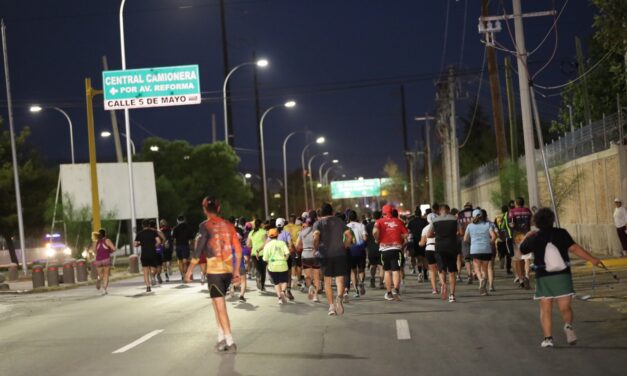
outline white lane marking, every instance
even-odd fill
[[[397,339],[400,340],[410,340],[411,338],[408,322],[407,320],[401,319],[397,319],[396,321],[396,325]]]
[[[145,342],[151,338],[159,334],[165,330],[161,329],[158,329],[160,330],[155,330],[145,335],[131,343],[112,352],[112,354],[124,353],[125,352]]]

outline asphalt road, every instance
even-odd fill
[[[431,295],[427,284],[418,284],[410,275],[402,302],[384,302],[382,290],[369,290],[363,298],[350,300],[343,317],[328,317],[326,304],[308,303],[304,294],[296,293],[296,301],[280,308],[273,295],[261,295],[256,291],[249,292],[248,303],[229,302],[229,310],[239,351],[236,355],[216,355],[212,349],[216,341],[215,323],[206,289],[198,284],[186,285],[171,283],[145,295],[140,278],[114,283],[108,296],[99,296],[93,287],[41,294],[0,297],[0,375],[205,375],[482,375],[624,375],[627,364],[627,316],[601,302],[575,302],[576,328],[579,338],[578,346],[566,346],[559,318],[554,331],[557,347],[553,349],[542,349],[537,306],[531,299],[531,292],[516,289],[509,278],[498,278],[496,293],[489,297],[478,297],[477,286],[462,286],[458,292],[458,303],[451,304]],[[402,330],[405,319],[411,339],[398,339],[409,334]],[[129,349],[125,347],[139,339],[146,340]]]

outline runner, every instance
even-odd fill
[[[238,284],[240,280],[240,272],[238,268],[233,269],[233,256],[235,260],[235,265],[241,265],[242,250],[239,239],[233,225],[218,216],[220,209],[220,204],[218,200],[212,197],[206,197],[202,202],[203,211],[207,219],[199,225],[199,232],[193,257],[184,278],[184,282],[190,282],[193,268],[198,262],[200,256],[203,252],[207,258],[207,282],[218,329],[218,342],[216,346],[216,351],[224,353],[232,353],[238,351],[233,339],[225,298],[230,283]],[[235,248],[234,256],[231,248]]]
[[[474,265],[474,269],[478,276],[480,285],[479,290],[481,296],[488,296],[487,280],[488,276],[488,269],[489,263],[492,257],[492,243],[497,239],[490,223],[486,221],[485,214],[479,209],[475,209],[472,213],[473,221],[467,226],[464,237],[464,242],[470,244],[470,255],[473,260]]]
[[[171,264],[173,253],[173,239],[172,230],[165,219],[160,219],[160,231],[164,236],[164,240],[162,258],[162,263],[165,270],[165,274],[166,282],[169,282],[169,277],[172,273]]]
[[[156,247],[157,259],[157,263],[156,272],[153,278],[153,286],[155,283],[155,276],[159,285],[161,285],[163,282],[161,275],[163,262],[164,245],[165,239],[165,235],[158,229],[157,225],[157,221],[151,218],[150,223],[150,228],[157,232],[160,239],[160,243]]]
[[[285,219],[281,218],[276,218],[275,225],[278,232],[278,236],[277,239],[284,242],[290,252],[290,256],[287,261],[288,265],[288,275],[287,288],[285,291],[286,296],[290,301],[294,301],[294,297],[291,291],[293,285],[297,284],[298,278],[294,279],[288,276],[292,276],[292,268],[295,264],[295,259],[292,254],[296,253],[292,239],[292,235],[287,231],[283,229],[286,223]],[[290,283],[289,279],[292,279],[292,283]]]
[[[366,226],[367,237],[366,242],[366,247],[371,278],[370,281],[370,287],[375,289],[377,271],[378,267],[382,265],[381,260],[381,254],[379,249],[379,245],[375,240],[373,234],[374,227],[377,220],[381,219],[382,215],[381,211],[375,211],[373,214],[373,221],[369,222]],[[384,290],[384,273],[383,268],[381,268],[380,275],[379,288]]]
[[[384,280],[387,292],[384,296],[385,300],[400,300],[401,264],[402,266],[402,248],[407,236],[408,231],[402,222],[397,218],[393,217],[393,213],[394,209],[392,205],[388,204],[383,206],[382,210],[383,218],[379,219],[375,224],[373,232],[374,239],[379,243],[384,273]]]
[[[234,298],[235,290],[238,286],[240,290],[238,298],[239,302],[246,303],[245,295],[247,284],[247,278],[246,278],[250,257],[251,259],[251,253],[250,248],[245,245],[246,243],[245,236],[246,238],[246,232],[242,235],[237,234],[240,241],[242,252],[241,262],[238,267],[235,263],[236,258],[235,251],[235,247],[232,247],[233,257],[233,269],[239,268],[241,278],[239,284],[233,283],[231,286],[230,292],[231,298]]]
[[[428,265],[429,271],[429,278],[431,283],[432,291],[432,295],[437,295],[438,291],[436,286],[437,264],[435,253],[435,238],[429,236],[429,234],[433,228],[433,222],[437,216],[433,213],[427,213],[427,219],[428,225],[423,228],[421,235],[420,246],[425,248],[425,257]]]
[[[257,289],[261,292],[265,291],[266,270],[266,266],[261,253],[266,241],[266,230],[262,227],[262,223],[261,219],[255,219],[253,229],[248,237],[247,244],[251,251],[251,257],[253,265],[257,271],[256,276],[256,281]]]
[[[295,247],[299,234],[302,229],[302,222],[298,223],[296,222],[298,221],[295,214],[290,214],[287,225],[285,225],[284,230],[290,234],[291,238],[291,243],[294,248],[291,251],[291,266],[292,264],[291,273],[292,288],[296,288],[301,284],[301,291],[305,292],[304,284],[301,283],[303,278],[302,273],[302,262],[301,255]]]
[[[456,275],[458,271],[457,267],[458,227],[457,217],[450,214],[450,207],[445,204],[439,205],[440,211],[440,215],[433,220],[432,229],[427,236],[430,238],[435,238],[435,254],[438,267],[441,286],[441,296],[444,301],[447,296],[447,289],[446,276],[449,275],[449,282],[448,301],[452,303],[456,302],[455,292],[456,284]]]
[[[368,237],[365,226],[358,221],[357,213],[352,209],[349,213],[349,222],[347,225],[351,230],[354,237],[354,243],[349,250],[349,262],[351,270],[351,278],[355,292],[354,297],[358,298],[366,293],[364,284],[365,278],[366,254],[366,241]]]
[[[411,261],[413,269],[412,273],[416,275],[416,268],[418,273],[418,281],[421,282],[427,279],[428,262],[425,258],[425,247],[420,245],[423,229],[429,225],[426,219],[426,214],[423,215],[419,205],[415,209],[415,216],[407,225],[410,236],[409,246],[410,254],[412,258]]]
[[[143,268],[144,280],[146,287],[146,292],[151,292],[151,286],[155,283],[154,278],[157,270],[158,262],[158,256],[156,252],[156,247],[161,243],[161,239],[159,235],[150,225],[150,220],[142,220],[142,230],[136,235],[135,242],[135,247],[141,247],[141,251],[140,260]]]
[[[535,214],[533,218],[534,223],[538,230],[528,234],[520,246],[520,252],[527,254],[533,253],[536,275],[536,291],[533,299],[540,301],[540,319],[544,337],[540,347],[546,348],[554,346],[552,334],[552,302],[556,299],[564,324],[564,330],[568,344],[575,346],[577,339],[573,326],[573,313],[571,305],[574,295],[574,291],[570,266],[569,252],[574,254],[596,266],[604,264],[599,259],[593,256],[576,243],[566,230],[553,227],[555,219],[553,211],[547,208],[541,208]]]
[[[97,268],[98,276],[96,284],[97,291],[103,286],[103,291],[102,295],[108,295],[108,290],[109,278],[111,263],[110,259],[111,255],[116,249],[111,240],[107,238],[105,229],[101,229],[97,232],[92,233],[92,239],[95,243],[94,247],[96,255],[96,259],[95,264]]]
[[[326,203],[322,205],[320,212],[321,217],[314,225],[314,254],[322,258],[322,263],[324,267],[324,288],[329,308],[328,314],[331,316],[339,315],[343,315],[344,311],[343,300],[343,295],[345,291],[345,284],[344,275],[348,267],[347,263],[346,250],[352,241],[350,230],[342,220],[333,215],[333,209],[330,204]],[[333,298],[332,281],[334,277],[337,288],[337,297],[334,302]]]
[[[177,219],[177,224],[172,231],[175,244],[175,249],[182,281],[189,265],[191,243],[194,238],[192,227],[188,225],[184,216],[179,216]]]
[[[498,232],[498,237],[496,242],[497,246],[497,249],[501,265],[501,269],[506,269],[507,275],[512,275],[512,257],[514,254],[512,234],[512,230],[508,219],[509,215],[509,208],[507,205],[503,205],[501,209],[501,214],[496,216],[495,222]]]
[[[307,217],[297,240],[296,247],[297,251],[301,252],[303,271],[305,275],[305,283],[308,293],[308,299],[314,302],[319,302],[318,296],[318,292],[320,289],[320,262],[319,258],[315,257],[313,248],[314,242],[313,220],[309,217]]]
[[[286,303],[286,293],[288,285],[289,272],[288,261],[290,254],[289,248],[284,241],[278,240],[279,232],[278,228],[273,228],[268,231],[269,242],[266,243],[263,249],[262,257],[267,263],[267,268],[275,287],[279,305],[282,305]]]
[[[515,202],[516,207],[509,210],[509,217],[510,225],[513,229],[514,258],[513,258],[514,270],[516,274],[516,278],[515,283],[519,283],[520,288],[530,289],[530,284],[528,276],[526,272],[526,265],[530,263],[531,254],[523,255],[520,250],[520,246],[525,236],[530,230],[532,213],[529,209],[524,207],[525,202],[523,198],[519,197]]]
[[[472,269],[473,261],[470,252],[470,245],[467,241],[462,240],[461,245],[461,254],[458,258],[457,263],[457,267],[460,272],[458,276],[458,281],[462,282],[461,273],[462,264],[465,264],[468,277],[467,283],[470,285],[473,281],[473,274]],[[458,236],[462,239],[464,239],[464,235],[467,227],[473,220],[473,205],[468,201],[464,206],[463,210],[457,214],[459,231]]]

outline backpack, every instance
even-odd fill
[[[550,241],[549,241],[545,247],[545,256],[544,254],[545,270],[548,272],[559,272],[564,270],[567,268],[567,264],[564,261],[557,247]]]

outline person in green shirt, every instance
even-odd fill
[[[289,258],[290,252],[285,242],[277,239],[279,234],[277,229],[275,228],[268,231],[268,236],[270,240],[263,248],[262,256],[267,266],[268,271],[274,284],[279,303],[281,305],[286,303],[286,292],[289,275],[289,271],[287,259]]]
[[[247,245],[251,250],[251,257],[253,265],[257,272],[255,277],[257,288],[260,292],[265,292],[266,266],[261,253],[266,242],[267,236],[266,230],[262,227],[262,223],[260,219],[255,219],[253,231],[252,229],[247,240]]]

